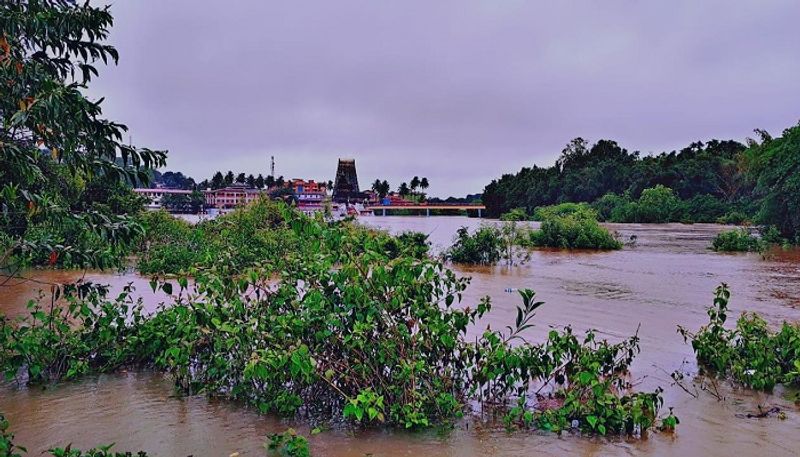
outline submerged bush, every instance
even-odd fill
[[[445,256],[448,260],[459,263],[484,264],[494,264],[500,260],[503,252],[503,243],[499,229],[495,227],[486,225],[476,229],[471,235],[467,227],[460,227],[457,231],[453,245],[446,251]]]
[[[733,330],[725,328],[728,312],[730,293],[727,285],[723,284],[717,288],[713,306],[708,309],[709,323],[693,333],[680,326],[678,329],[686,341],[690,340],[699,364],[711,374],[721,377],[728,377],[746,386],[762,390],[770,390],[778,383],[800,385],[800,325],[784,322],[778,331],[771,330],[764,319],[754,313],[742,313]]]
[[[731,252],[755,252],[764,250],[767,243],[758,237],[751,235],[749,231],[743,227],[739,229],[729,230],[718,233],[712,241],[711,247],[714,251]]]
[[[403,253],[391,259],[384,248],[385,234],[349,224],[329,223],[284,210],[283,222],[301,242],[298,249],[287,253],[279,271],[269,265],[226,269],[224,265],[192,269],[193,283],[180,276],[174,285],[156,280],[153,285],[174,296],[173,304],[145,317],[126,293],[117,300],[104,300],[101,288],[86,288],[83,295],[77,293],[65,310],[32,308],[27,320],[2,322],[2,361],[5,375],[32,383],[75,377],[84,373],[110,371],[124,365],[150,366],[169,372],[180,390],[251,403],[261,411],[290,416],[300,414],[324,421],[342,420],[358,426],[380,425],[408,428],[426,427],[459,419],[473,405],[489,409],[523,408],[522,421],[531,416],[538,427],[557,431],[576,420],[583,431],[594,433],[632,433],[652,427],[661,403],[660,391],[636,394],[628,383],[627,371],[638,350],[638,336],[616,344],[596,340],[593,331],[578,339],[569,328],[551,331],[546,342],[530,343],[522,339],[539,305],[531,291],[521,291],[523,304],[519,307],[515,324],[504,333],[487,328],[476,342],[466,332],[492,307],[487,296],[473,307],[457,306],[469,280],[460,278],[437,261]],[[534,385],[560,405],[557,410],[526,401]]]
[[[594,212],[578,211],[569,215],[548,217],[542,223],[539,230],[535,230],[530,233],[530,244],[534,246],[573,249],[620,249],[623,245],[608,230],[600,225],[594,217]]]
[[[303,436],[298,434],[295,430],[290,428],[279,434],[272,434],[268,436],[268,440],[265,445],[266,449],[273,454],[285,457],[310,457],[310,452],[307,439]]]

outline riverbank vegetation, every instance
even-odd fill
[[[679,332],[686,341],[690,341],[699,363],[711,375],[731,379],[745,386],[761,390],[771,390],[777,383],[800,386],[800,325],[784,322],[778,331],[771,330],[765,320],[757,314],[744,312],[738,319],[734,329],[725,328],[729,310],[730,290],[724,284],[717,288],[713,306],[708,309],[709,323],[694,333],[679,326]]]
[[[715,222],[739,224],[749,221],[759,225],[775,226],[783,238],[797,240],[800,228],[800,125],[785,129],[780,138],[773,138],[766,132],[757,129],[759,141],[749,139],[747,145],[732,141],[712,140],[706,143],[696,142],[681,150],[657,155],[641,155],[637,152],[629,152],[612,140],[601,140],[592,145],[580,138],[570,141],[553,167],[524,168],[516,174],[507,174],[487,185],[482,196],[489,216],[497,217],[519,208],[536,219],[537,208],[564,203],[586,203],[595,208],[601,221],[618,222]]]
[[[386,254],[385,235],[350,223],[333,223],[307,217],[283,206],[280,222],[299,240],[298,247],[284,254],[288,261],[278,266],[268,263],[230,269],[224,264],[191,269],[192,283],[182,276],[171,282],[153,281],[153,285],[174,296],[174,302],[150,315],[143,312],[130,287],[113,299],[107,299],[104,288],[85,283],[57,290],[68,298],[64,307],[32,303],[28,317],[20,321],[1,320],[2,370],[8,378],[33,384],[75,378],[88,373],[109,371],[124,366],[150,366],[169,372],[179,390],[248,402],[263,412],[302,417],[317,421],[343,421],[357,426],[427,427],[460,419],[476,401],[483,408],[525,410],[509,422],[551,430],[575,428],[591,433],[637,433],[655,425],[661,401],[660,392],[636,393],[628,383],[627,369],[638,351],[638,336],[616,344],[597,340],[591,331],[581,338],[568,327],[551,331],[545,342],[533,343],[522,339],[540,305],[531,291],[523,291],[516,321],[506,332],[487,329],[474,341],[466,335],[492,307],[488,296],[472,306],[457,306],[468,283],[433,258],[413,256],[403,251],[396,257]],[[533,386],[550,401],[531,394]]]
[[[147,235],[139,238],[137,268],[142,274],[176,274],[189,271],[194,268],[206,269],[216,267],[224,267],[229,271],[240,270],[259,265],[267,265],[276,269],[291,260],[288,254],[313,243],[308,234],[298,234],[287,224],[286,215],[293,211],[285,204],[261,197],[249,205],[213,219],[191,224],[162,211],[141,213],[137,218]],[[332,222],[352,231],[354,236],[369,237],[379,244],[390,259],[406,254],[414,258],[421,258],[427,255],[429,247],[426,234],[407,232],[394,237],[383,231],[362,227],[346,222]],[[351,248],[358,249],[355,242]]]

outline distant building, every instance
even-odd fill
[[[136,188],[132,190],[137,194],[142,196],[148,199],[148,203],[144,206],[148,209],[158,209],[162,207],[162,200],[165,195],[189,195],[193,192],[191,190],[160,188]]]
[[[289,181],[288,185],[290,186],[299,206],[305,203],[312,204],[321,204],[327,196],[324,184],[318,183],[313,180],[305,180],[297,178]]]
[[[246,205],[257,199],[261,195],[266,193],[266,191],[249,187],[245,184],[234,183],[228,187],[205,191],[205,198],[207,206],[219,209],[228,209]]]
[[[349,203],[362,201],[368,197],[360,192],[358,182],[356,168],[354,159],[339,159],[333,191],[333,201],[339,203]]]

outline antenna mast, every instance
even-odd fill
[[[270,170],[271,176],[275,177],[275,163],[274,156],[271,156],[271,166]]]

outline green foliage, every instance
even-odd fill
[[[672,189],[659,184],[652,188],[644,189],[638,201],[636,209],[636,221],[641,222],[662,223],[674,220],[679,210],[679,200]]]
[[[115,300],[104,299],[104,289],[86,284],[67,291],[68,307],[44,310],[33,303],[27,319],[0,322],[3,369],[7,377],[35,383],[74,378],[86,373],[110,371],[124,365],[148,365],[170,373],[179,390],[248,402],[262,411],[290,416],[300,412],[325,421],[341,417],[354,424],[417,428],[448,422],[461,417],[468,405],[480,402],[483,407],[495,409],[527,396],[530,385],[551,385],[553,398],[570,399],[563,414],[538,421],[542,428],[558,429],[564,420],[577,418],[593,425],[585,430],[600,433],[627,432],[629,423],[647,429],[658,394],[621,394],[627,387],[623,374],[638,350],[638,336],[617,345],[597,340],[591,331],[581,341],[569,330],[551,332],[546,342],[532,345],[522,338],[541,302],[535,301],[533,292],[524,290],[515,325],[504,332],[487,329],[475,343],[467,339],[467,331],[492,307],[487,297],[474,308],[457,306],[468,282],[431,258],[415,258],[404,251],[392,258],[385,249],[386,234],[351,224],[330,223],[283,208],[276,230],[290,230],[301,242],[279,269],[264,264],[247,267],[217,265],[189,270],[194,282],[180,276],[172,283],[155,280],[151,284],[174,297],[174,302],[150,315],[143,315],[129,288]],[[545,410],[534,408],[530,414],[539,417]],[[153,221],[167,218],[155,213]],[[603,409],[615,404],[613,413]],[[588,416],[605,418],[598,422]]]
[[[761,145],[754,142],[745,155],[750,179],[755,182],[755,194],[758,198],[759,206],[756,222],[766,225],[775,225],[783,237],[794,239],[800,235],[800,124],[784,130],[781,137],[774,139],[763,133]]]
[[[5,417],[1,411],[0,413],[0,457],[21,457],[22,453],[28,452],[25,448],[15,444],[14,441],[14,435],[9,430],[10,425],[8,420]]]
[[[90,283],[78,283],[71,285],[54,287],[50,304],[46,310],[34,300],[28,303],[29,314],[14,323],[0,314],[0,369],[8,381],[21,375],[30,385],[63,379],[73,379],[87,373],[109,371],[143,356],[136,354],[137,334],[139,326],[143,321],[140,300],[134,301],[131,296],[133,290],[129,285],[112,301],[106,300],[107,288]],[[62,306],[55,303],[63,296],[66,300],[66,305]]]
[[[467,227],[462,227],[458,229],[453,245],[449,248],[445,255],[447,259],[454,262],[461,263],[484,264],[494,264],[500,260],[503,252],[501,235],[498,228],[486,225],[478,228],[471,235]]]
[[[552,214],[567,214],[558,216],[550,215],[546,212],[541,213],[547,217],[542,223],[539,230],[535,230],[530,233],[529,241],[532,246],[574,249],[620,249],[622,245],[609,231],[597,222],[595,212],[582,206],[572,212]]]
[[[762,239],[750,234],[749,230],[743,228],[724,231],[716,235],[712,242],[712,249],[716,251],[731,252],[759,252],[766,249],[767,243]]]
[[[535,209],[531,220],[539,221],[543,221],[547,219],[551,219],[556,217],[571,216],[575,216],[578,218],[596,219],[597,217],[595,210],[585,203],[562,203],[557,205],[538,207]]]
[[[743,212],[736,210],[734,210],[729,212],[718,218],[716,222],[721,224],[736,225],[741,225],[749,223],[750,219],[748,215]]]
[[[166,153],[134,148],[122,142],[126,126],[102,119],[101,101],[88,100],[83,93],[92,78],[98,74],[95,63],[118,60],[117,50],[105,43],[113,19],[106,7],[97,7],[86,3],[21,1],[4,3],[0,11],[0,80],[4,81],[0,109],[3,127],[0,132],[0,230],[11,243],[0,256],[0,268],[40,262],[53,265],[75,266],[79,265],[108,266],[110,253],[104,246],[128,243],[138,234],[130,218],[115,216],[134,210],[139,202],[126,185],[148,179],[148,170],[164,164]]]
[[[730,205],[749,198],[752,187],[744,177],[744,171],[740,165],[744,145],[734,141],[710,141],[706,143],[693,143],[680,151],[640,157],[636,152],[630,153],[613,141],[601,140],[591,146],[583,139],[577,138],[567,145],[554,166],[545,168],[538,167],[524,168],[516,174],[507,174],[485,186],[482,199],[490,217],[496,217],[514,208],[522,207],[529,211],[534,208],[566,202],[596,202],[606,194],[627,195],[634,200],[638,199],[643,190],[661,185],[671,188],[681,200],[691,200],[694,196],[709,195]],[[600,214],[601,220],[620,220],[623,218],[611,218],[609,213]]]
[[[524,208],[515,208],[503,214],[499,217],[501,221],[525,221],[529,219],[529,218]]]
[[[272,434],[268,436],[268,440],[265,446],[270,453],[284,457],[310,457],[310,452],[307,439],[303,436],[298,434],[294,429],[290,428],[279,434]]]
[[[723,284],[717,288],[713,306],[708,309],[709,323],[693,333],[679,326],[678,330],[686,340],[691,342],[699,364],[712,374],[722,377],[728,377],[746,386],[761,390],[771,390],[777,383],[800,385],[800,325],[784,322],[777,332],[770,329],[765,321],[755,313],[742,313],[733,330],[724,327],[727,319],[730,294],[727,285]]]

